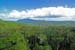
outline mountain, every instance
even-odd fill
[[[70,25],[72,25],[70,26],[75,25],[75,21],[51,21],[39,20],[27,19],[21,19],[17,21],[17,22],[30,24],[37,25],[51,25],[49,24],[58,25],[67,25],[65,24]]]
[[[17,21],[20,22],[27,22],[25,23],[30,22],[30,23],[33,22],[46,22],[43,20],[39,20],[27,19],[21,19]]]
[[[19,22],[50,22],[46,20],[37,20],[26,18],[27,19],[21,19],[17,21]],[[38,18],[53,18],[54,17],[55,18],[60,16],[55,15],[57,16],[53,15],[51,16],[45,16],[41,17],[41,16]],[[34,17],[37,18],[39,17]]]

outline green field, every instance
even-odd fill
[[[0,50],[75,50],[75,26],[73,25],[72,27],[71,25],[69,26],[68,24],[62,25],[53,25],[55,24],[51,25],[53,24],[46,25],[42,25],[44,26],[40,25],[26,24],[21,23],[13,22],[4,21],[0,20]]]

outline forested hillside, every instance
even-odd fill
[[[38,26],[34,25],[26,24],[21,24],[16,22],[12,22],[4,21],[0,20],[0,50],[75,50],[75,27],[74,26],[62,25],[54,25],[50,24],[52,25],[49,24],[48,26],[36,25]]]

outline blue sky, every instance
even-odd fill
[[[0,8],[15,9],[30,9],[34,8],[47,7],[52,6],[50,7],[55,6],[63,6],[68,5],[70,7],[75,7],[75,0],[0,0]]]
[[[60,20],[61,19],[61,20],[66,20],[65,17],[66,16],[66,18],[68,18],[68,19],[72,20],[72,18],[73,18],[74,21],[74,17],[73,16],[74,16],[75,13],[73,12],[75,9],[74,8],[75,8],[75,0],[0,0],[0,18],[2,18],[2,19],[8,19],[11,20],[11,19],[15,20],[15,19],[22,19],[27,17],[27,18],[32,18],[33,19],[34,16],[39,18],[38,19],[40,18],[39,16],[44,16],[45,17],[47,16],[48,17],[48,16],[52,16],[53,14],[54,16],[60,16],[60,18],[58,18]],[[53,18],[52,17],[49,19],[48,20],[57,20],[58,19],[53,17]],[[58,11],[60,11],[62,8],[63,12],[60,12],[58,13]],[[34,14],[33,12],[38,13],[38,15]],[[70,15],[66,15],[69,14],[70,11],[73,11],[70,13]],[[42,14],[42,12],[47,12]],[[54,12],[50,11],[53,10]],[[66,14],[62,13],[65,12]],[[67,14],[66,12],[68,12]],[[17,14],[16,16],[15,14]],[[21,14],[20,16],[19,14]],[[28,14],[28,16],[26,14]],[[61,14],[58,14],[61,13]],[[48,10],[48,9],[50,9]],[[29,13],[31,13],[29,14]],[[51,13],[49,14],[49,13]],[[52,13],[54,13],[52,14]],[[74,13],[72,14],[72,13]],[[39,15],[39,14],[41,14]],[[8,16],[6,17],[6,16]],[[31,16],[29,17],[29,16]],[[71,17],[73,17],[71,18]],[[45,9],[44,9],[45,8]],[[41,11],[42,10],[42,11]],[[55,10],[55,11],[54,10]],[[56,11],[57,10],[57,11]],[[40,13],[39,13],[40,12]],[[23,17],[22,16],[23,16]],[[22,17],[22,18],[21,17]]]

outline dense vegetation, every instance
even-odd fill
[[[22,24],[14,22],[0,21],[0,50],[75,50],[75,27],[74,26],[62,25],[53,25],[43,26],[41,25],[37,26],[26,24]]]

